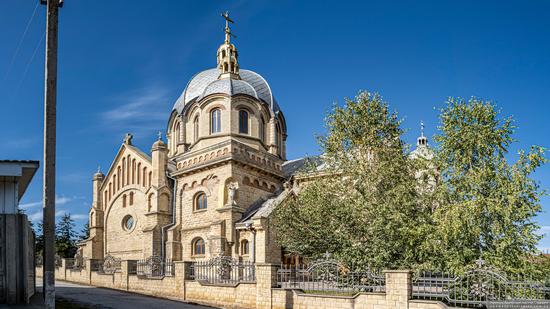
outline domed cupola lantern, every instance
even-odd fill
[[[226,22],[225,29],[225,40],[223,44],[218,48],[217,57],[217,64],[220,71],[219,79],[228,78],[236,79],[240,79],[239,73],[238,56],[238,52],[234,44],[230,42],[231,37],[237,37],[231,33],[231,29],[229,27],[229,23],[235,23],[229,17],[229,12],[224,12],[226,13],[222,13],[222,17],[224,17]]]

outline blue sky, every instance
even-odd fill
[[[228,9],[236,22],[233,28],[242,68],[255,70],[268,80],[287,118],[289,135],[287,147],[289,159],[319,152],[314,136],[323,132],[323,120],[332,103],[355,95],[360,89],[379,92],[405,120],[406,140],[414,144],[421,120],[425,121],[428,136],[436,132],[437,110],[448,96],[470,97],[476,96],[496,101],[505,116],[512,115],[518,127],[512,152],[537,144],[550,148],[550,106],[546,99],[550,84],[550,3],[543,1],[392,1],[390,6],[389,1],[178,1],[66,0],[60,14],[57,189],[59,214],[70,212],[82,225],[91,203],[91,176],[99,165],[107,169],[117,151],[126,132],[133,132],[136,146],[148,151],[158,131],[164,129],[173,104],[194,73],[215,66],[215,50],[223,40],[223,20],[219,13]],[[42,160],[44,39],[45,6],[36,6],[37,0],[0,1],[0,105],[0,158]],[[21,203],[32,219],[40,218],[42,170],[39,170]],[[550,198],[543,198],[544,212],[537,218],[543,232],[550,233]],[[543,187],[550,187],[550,166],[545,166],[534,175]],[[550,248],[550,237],[545,237],[539,247]]]

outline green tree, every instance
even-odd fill
[[[489,264],[509,273],[534,273],[537,264],[530,261],[536,252],[536,245],[540,237],[536,234],[537,226],[533,220],[541,210],[540,199],[544,192],[531,177],[532,173],[547,161],[545,157],[545,149],[533,145],[529,152],[519,151],[517,162],[509,163],[508,150],[513,141],[512,135],[515,129],[512,118],[501,118],[494,103],[473,98],[468,101],[450,98],[445,108],[441,109],[439,133],[435,138],[439,145],[436,156],[436,165],[442,178],[434,195],[438,205],[434,214],[436,230],[431,241],[435,259],[433,262],[440,268],[453,270],[459,272],[463,271],[481,257]]]
[[[34,228],[35,234],[35,251],[36,255],[42,255],[43,249],[44,251],[44,244],[43,225],[41,220]]]
[[[75,226],[74,220],[72,219],[70,214],[67,213],[62,216],[57,224],[56,229],[56,242],[55,240],[56,251],[60,256],[65,258],[69,258],[73,257],[76,252],[76,243],[75,245],[76,234],[74,230]]]
[[[274,216],[280,244],[290,253],[316,258],[326,251],[333,253],[339,259],[355,267],[375,269],[413,267],[425,260],[421,249],[431,226],[429,208],[423,206],[422,196],[417,189],[418,182],[415,177],[416,166],[408,156],[407,146],[402,139],[401,121],[396,113],[391,111],[379,95],[362,92],[353,100],[347,99],[343,108],[336,105],[326,119],[327,135],[319,138],[324,166],[323,174],[303,187],[297,196],[288,200],[276,209]]]
[[[81,241],[88,239],[90,235],[89,230],[89,222],[86,222],[82,228],[80,232],[79,239]]]

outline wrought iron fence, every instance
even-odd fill
[[[120,270],[121,270],[121,260],[120,258],[116,258],[110,255],[106,255],[104,259],[103,263],[99,272],[102,272],[106,274],[112,274]]]
[[[74,257],[74,262],[72,268],[74,270],[81,270],[86,268],[86,265],[85,260],[81,252],[81,250],[78,250]]]
[[[136,274],[140,276],[155,277],[174,276],[174,262],[169,259],[164,260],[158,256],[152,256],[146,259],[137,261],[136,266]]]
[[[70,269],[72,269],[74,267],[75,261],[73,258],[65,258],[65,268]]]
[[[103,263],[104,261],[100,259],[90,259],[90,271],[96,271],[98,272],[102,270],[103,268]]]
[[[128,260],[128,274],[137,274],[137,260]]]
[[[229,256],[219,256],[206,261],[199,261],[192,263],[190,271],[190,279],[212,284],[234,284],[246,282],[255,282],[255,263],[248,261],[240,261]]]
[[[442,273],[423,272],[413,278],[412,294],[415,299],[439,300],[453,306],[462,307],[487,308],[550,308],[550,288],[542,283],[519,276],[510,278],[491,268],[485,267],[480,263],[478,267],[459,276]]]
[[[277,278],[278,286],[285,289],[300,289],[306,291],[316,291],[338,293],[373,292],[385,292],[385,275],[368,271],[353,271],[344,265],[334,260],[327,254],[324,259],[318,260],[309,265],[282,265],[277,272]]]

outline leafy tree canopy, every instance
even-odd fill
[[[366,268],[408,268],[463,272],[481,257],[488,263],[508,273],[538,273],[540,263],[532,263],[538,238],[533,218],[541,210],[540,197],[545,193],[530,175],[546,161],[544,148],[533,146],[528,152],[520,151],[516,162],[510,163],[508,153],[515,127],[511,118],[502,118],[493,103],[474,98],[468,101],[450,98],[445,107],[441,110],[439,132],[435,139],[438,144],[432,161],[411,157],[402,138],[401,120],[396,113],[391,111],[379,95],[362,92],[353,100],[346,100],[344,106],[335,106],[326,119],[327,134],[319,138],[325,168],[321,174],[311,168],[308,172],[318,176],[301,188],[298,195],[279,206],[274,214],[280,244],[289,252],[316,259],[327,250],[350,265]]]

